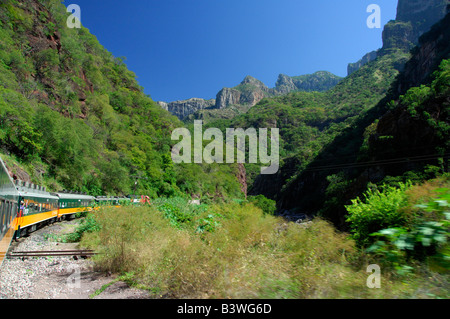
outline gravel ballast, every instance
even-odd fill
[[[75,258],[71,255],[61,257],[33,257],[5,259],[0,269],[0,299],[131,299],[149,298],[148,292],[131,288],[123,282],[118,281],[112,284],[101,293],[95,296],[92,295],[103,286],[109,284],[114,280],[114,276],[95,271],[94,264],[91,259]],[[9,253],[17,251],[41,251],[46,250],[53,251],[78,249],[78,243],[63,243],[57,242],[57,237],[74,231],[80,220],[73,220],[54,224],[40,229],[28,236],[12,243]]]

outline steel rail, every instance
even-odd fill
[[[96,255],[97,253],[92,250],[63,250],[59,251],[35,251],[13,252],[6,255],[7,258],[14,258],[35,257],[52,257],[73,256],[88,257]]]

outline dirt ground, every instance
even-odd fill
[[[117,276],[95,271],[93,260],[87,259],[68,257],[13,258],[5,260],[0,270],[0,299],[146,299],[150,298],[149,292],[129,287],[125,282],[115,280]],[[22,238],[12,244],[9,252],[20,251],[53,250],[64,250],[79,249],[78,244],[74,243],[62,243],[57,241],[57,237],[74,231],[80,220],[72,220],[54,224],[38,230],[27,237]]]

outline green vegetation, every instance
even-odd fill
[[[378,251],[375,255],[359,248],[347,234],[336,231],[332,225],[320,218],[305,224],[286,223],[283,219],[266,214],[254,205],[247,202],[197,206],[189,204],[181,199],[161,199],[156,205],[141,207],[124,207],[117,209],[103,209],[91,216],[97,224],[96,231],[84,233],[80,245],[102,252],[93,259],[100,268],[126,277],[126,282],[136,287],[150,291],[155,298],[362,298],[416,298],[447,297],[448,290],[444,268],[429,268],[426,263],[416,263],[408,273],[398,273],[393,262]],[[366,285],[367,275],[366,265],[377,262],[382,266],[382,289],[369,289]],[[433,184],[432,189],[424,185],[402,191],[408,193],[408,198],[411,202],[420,194],[431,197],[437,185]],[[449,251],[447,245],[439,247],[439,251]],[[181,219],[174,211],[183,214]],[[442,206],[442,196],[437,202]]]
[[[386,187],[382,190],[368,191],[365,195],[365,201],[358,199],[353,201],[352,205],[347,206],[353,237],[361,248],[366,248],[367,252],[376,256],[379,262],[389,269],[395,270],[400,276],[414,272],[413,266],[417,268],[424,267],[438,273],[448,274],[450,257],[450,252],[448,242],[450,227],[450,181],[448,176],[442,178],[414,186],[401,184],[399,188]]]
[[[15,175],[29,174],[34,183],[46,185],[51,190],[70,189],[96,195],[147,194],[151,199],[152,205],[139,207],[102,208],[86,217],[75,232],[61,240],[77,241],[102,253],[94,258],[100,269],[118,273],[118,279],[151,291],[155,297],[190,298],[448,298],[449,181],[448,176],[450,68],[449,51],[439,42],[434,47],[443,58],[424,83],[412,85],[401,71],[412,55],[407,67],[423,67],[418,48],[406,53],[402,37],[393,37],[387,51],[325,92],[294,92],[286,95],[265,98],[252,108],[231,108],[224,113],[204,113],[209,123],[203,128],[280,128],[281,166],[279,175],[259,177],[259,164],[246,164],[246,182],[253,194],[246,199],[237,176],[243,172],[239,165],[173,164],[171,158],[171,131],[185,125],[146,96],[122,58],[113,57],[86,28],[72,29],[65,27],[67,12],[59,0],[5,0],[0,5],[0,152]],[[303,224],[290,223],[276,216],[277,207],[321,216]],[[366,266],[375,263],[383,266],[382,289],[368,289]],[[441,23],[421,40],[450,43],[440,33],[448,29]],[[398,23],[387,28],[409,29],[408,23]],[[238,89],[244,92],[254,89],[253,84],[243,84]],[[191,198],[200,199],[202,205],[192,205]],[[305,78],[292,78],[298,82]]]
[[[450,232],[450,188],[446,188],[436,190],[439,195],[428,203],[418,205],[420,215],[416,219],[414,224],[409,227],[404,226],[385,229],[371,235],[377,237],[378,241],[369,248],[369,252],[377,254],[385,260],[389,261],[399,273],[409,272],[414,269],[410,266],[411,261],[428,262],[429,267],[435,271],[447,273],[450,268],[450,251],[448,243]]]
[[[0,3],[0,134],[1,152],[7,154],[14,166],[24,168],[35,183],[45,185],[51,190],[68,189],[87,192],[92,195],[110,194],[114,195],[145,194],[151,197],[193,195],[212,200],[241,196],[239,183],[232,178],[234,168],[225,166],[214,167],[215,174],[206,170],[205,166],[172,166],[170,156],[172,130],[183,125],[178,119],[163,110],[146,95],[138,84],[134,73],[128,70],[123,58],[116,58],[99,44],[97,40],[86,28],[70,29],[66,27],[67,12],[59,0],[45,0],[37,2],[30,0],[18,1],[7,0]],[[230,176],[230,178],[217,178],[217,175]]]
[[[311,92],[314,91],[318,92],[322,92],[326,91],[330,89],[340,82],[344,78],[342,78],[331,73],[326,71],[319,71],[312,74],[291,77],[295,86],[301,91]]]
[[[341,81],[333,88],[325,92],[294,92],[286,95],[264,99],[244,113],[230,119],[210,120],[206,126],[220,128],[223,132],[228,127],[257,128],[278,127],[280,131],[280,155],[286,162],[293,158],[298,164],[295,170],[289,172],[290,180],[294,180],[321,152],[341,134],[351,129],[364,114],[375,107],[386,95],[390,87],[399,73],[398,68],[408,60],[410,54],[399,51],[395,51],[368,64]],[[258,167],[253,164],[246,164],[248,183],[251,187],[257,175]],[[351,148],[354,141],[345,139],[346,145],[340,145],[342,153]],[[274,198],[276,194],[264,194]]]
[[[349,216],[347,220],[350,224],[351,230],[354,232],[353,237],[360,246],[366,246],[371,238],[369,236],[373,233],[382,229],[407,225],[410,218],[407,213],[403,211],[407,203],[407,199],[405,191],[409,188],[409,185],[401,184],[399,188],[387,186],[381,190],[377,189],[374,190],[370,189],[364,194],[364,201],[359,198],[352,200],[352,205],[346,206]]]
[[[249,196],[248,199],[249,202],[254,204],[254,205],[262,210],[265,214],[274,215],[276,210],[276,202],[273,200],[271,200],[262,195],[258,195],[254,196]]]

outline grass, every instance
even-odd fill
[[[418,266],[416,273],[404,277],[382,270],[382,289],[370,289],[365,285],[369,275],[366,271],[367,266],[375,261],[355,247],[355,243],[347,234],[338,232],[327,221],[316,219],[306,227],[293,223],[286,223],[283,219],[265,214],[260,209],[249,203],[237,203],[218,205],[200,209],[192,208],[190,216],[188,206],[168,200],[169,206],[161,202],[152,207],[126,207],[100,210],[93,217],[98,225],[97,231],[83,233],[81,245],[103,253],[94,257],[97,265],[102,270],[120,274],[127,274],[127,282],[137,287],[147,289],[157,298],[163,296],[167,298],[217,298],[248,299],[267,298],[274,299],[312,298],[420,298],[445,297],[448,290],[446,278]],[[180,207],[185,224],[178,217],[175,224],[167,212],[170,207]],[[198,232],[199,227],[207,218],[215,220],[215,227]]]
[[[133,273],[125,273],[125,274],[120,276],[116,278],[110,282],[104,285],[100,288],[90,295],[89,296],[90,299],[92,299],[99,295],[109,287],[116,283],[116,282],[123,281],[128,282],[133,275]]]

